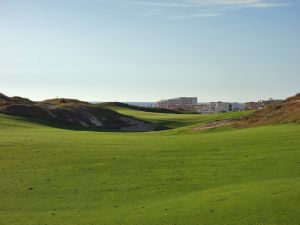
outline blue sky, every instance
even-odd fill
[[[221,100],[226,101],[244,101],[271,98],[285,98],[300,91],[300,2],[295,0],[124,0],[0,0],[0,91],[10,96],[17,95],[37,100],[57,97],[69,97],[92,101],[154,101],[165,98],[183,96],[197,96],[201,102]]]

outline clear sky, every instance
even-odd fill
[[[300,2],[296,0],[25,0],[0,0],[0,92],[10,96],[18,95],[36,100],[58,97],[69,97],[92,101],[150,101],[181,96],[197,96],[200,102],[221,100],[226,101],[244,101],[271,98],[285,98],[300,91]]]

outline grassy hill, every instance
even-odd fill
[[[0,225],[36,224],[109,225],[123,224],[138,225],[166,225],[170,224],[185,225],[251,225],[298,224],[300,220],[300,125],[291,124],[212,132],[177,132],[173,130],[143,133],[130,133],[77,131],[50,127],[20,118],[0,114]],[[199,115],[171,114],[156,114],[134,111],[126,111],[122,110],[125,113],[153,121],[161,122],[174,127],[206,122],[221,117],[232,117],[234,114]],[[191,130],[188,126],[180,129]]]
[[[267,106],[246,117],[240,119],[233,123],[233,127],[249,127],[265,125],[279,124],[290,123],[300,123],[300,93],[283,101],[278,103]]]
[[[10,98],[0,93],[0,113],[4,113],[9,115],[20,116],[27,118],[27,120],[33,119],[43,121],[47,123],[54,122],[84,129],[90,130],[92,129],[117,131],[152,131],[158,129],[158,125],[143,121],[124,115],[118,113],[110,109],[101,107],[101,106],[73,99],[58,98],[46,100],[41,102],[33,102],[28,99],[19,97],[14,97]]]
[[[251,114],[253,111],[234,112],[230,113],[206,114],[184,114],[166,113],[162,113],[148,112],[141,110],[127,107],[123,105],[119,105],[113,104],[115,105],[108,105],[108,108],[118,112],[125,115],[131,116],[135,118],[154,123],[158,123],[161,124],[162,128],[168,129],[172,128],[176,128],[198,124],[202,124],[217,120],[231,119],[235,118],[239,118]]]

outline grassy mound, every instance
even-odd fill
[[[300,93],[290,98],[289,98],[284,101],[277,104],[271,105],[259,110],[251,115],[242,119],[238,120],[237,122],[233,123],[233,126],[238,127],[249,127],[265,125],[279,124],[290,123],[300,123]]]
[[[24,98],[18,97],[14,97],[10,98],[1,94],[0,97],[0,112],[16,116],[20,116],[37,120],[42,120],[52,122],[61,123],[69,126],[73,126],[90,129],[108,130],[135,131],[151,131],[158,129],[158,125],[148,122],[132,118],[132,117],[120,114],[110,109],[101,107],[97,105],[92,104],[73,99],[52,99],[39,102],[34,102]]]

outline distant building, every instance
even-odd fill
[[[177,109],[190,110],[194,108],[197,104],[198,100],[197,97],[178,97],[180,98],[175,98],[171,99],[163,100],[157,102],[157,106],[158,108],[173,109]]]
[[[199,113],[202,113],[206,114],[207,113],[211,113],[209,107],[210,109],[209,104],[210,103],[200,103],[202,104],[197,104],[199,105],[195,106],[195,111]]]
[[[262,108],[263,107],[263,103],[261,102],[246,102],[245,105],[245,109],[248,110],[257,110]]]
[[[244,109],[244,105],[240,103],[219,102],[209,102],[211,103],[206,103],[200,104],[195,107],[197,112],[206,114],[209,113],[215,113],[226,112],[239,111],[243,111]]]
[[[269,100],[261,100],[260,102],[265,106],[275,104],[283,102],[281,101],[283,100],[274,99],[270,98]]]
[[[244,111],[245,109],[245,105],[241,103],[234,102],[233,104],[232,102],[232,111]]]
[[[257,110],[269,105],[281,103],[279,102],[282,102],[282,100],[275,100],[271,98],[268,100],[261,100],[257,102],[249,102],[245,103],[245,109],[250,110]]]
[[[225,102],[212,102],[208,103],[209,105],[209,111],[212,112],[227,112],[232,111],[232,107],[231,103]]]
[[[125,104],[128,104],[132,106],[143,107],[149,108],[153,108],[157,106],[156,102],[125,102]]]

